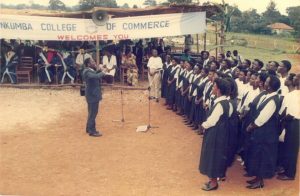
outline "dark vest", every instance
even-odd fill
[[[278,117],[279,105],[280,103],[278,95],[274,95],[274,96],[268,98],[261,103],[258,107],[255,113],[254,118],[255,119],[259,116],[262,111],[271,100],[274,100],[276,107],[275,111],[272,115],[270,119],[263,125],[260,127],[256,128],[253,132],[251,136],[251,139],[256,143],[271,143],[278,142],[278,136],[279,130],[278,121]]]

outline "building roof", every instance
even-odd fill
[[[213,5],[200,6],[194,5],[172,5],[168,6],[159,6],[143,8],[114,8],[100,7],[96,7],[90,10],[85,11],[69,12],[58,11],[42,10],[23,9],[19,10],[11,9],[1,9],[0,12],[2,14],[27,15],[32,16],[62,17],[71,18],[91,18],[92,12],[100,10],[106,12],[113,17],[122,17],[135,16],[150,15],[163,14],[180,13],[193,12],[206,11],[207,18],[211,17],[220,11],[218,7]]]
[[[271,24],[267,26],[270,27],[272,29],[288,30],[293,30],[295,29],[290,26],[284,23],[273,23],[275,24]]]

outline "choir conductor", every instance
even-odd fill
[[[84,69],[83,74],[83,79],[85,82],[86,87],[85,88],[85,95],[88,107],[88,117],[86,127],[86,132],[90,135],[88,136],[98,137],[102,136],[102,133],[96,130],[96,122],[95,120],[98,113],[99,102],[102,100],[102,95],[100,83],[100,79],[105,76],[105,72],[96,71],[96,65],[94,61],[90,58],[86,58],[84,62],[86,68]]]

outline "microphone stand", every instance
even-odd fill
[[[153,83],[155,78],[156,78],[156,75],[155,75],[148,88],[148,124],[146,125],[142,125],[137,127],[137,132],[145,132],[150,131],[151,134],[154,134],[151,129],[156,128],[158,128],[158,126],[152,126],[151,123],[151,105],[150,100],[153,99],[150,95],[151,87]]]
[[[123,94],[123,89],[120,90],[121,98],[121,119],[119,120],[113,120],[113,122],[120,122],[124,123],[125,121],[124,114],[124,110],[123,106],[124,108]]]
[[[152,132],[151,129],[156,128],[160,128],[157,126],[152,126],[151,123],[151,106],[150,102],[151,98],[150,94],[151,88],[151,84],[148,88],[148,121],[147,130],[145,131],[150,131],[151,134],[154,134],[153,130]]]

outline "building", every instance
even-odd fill
[[[273,23],[275,24],[271,24],[266,27],[272,28],[271,29],[273,34],[274,33],[279,34],[286,33],[290,33],[294,31],[294,28],[284,23]]]

